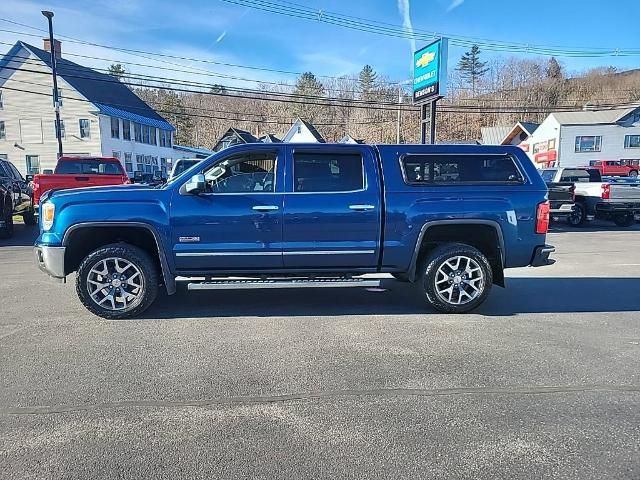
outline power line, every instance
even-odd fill
[[[634,56],[640,55],[640,49],[579,48],[559,47],[507,42],[452,35],[441,32],[430,32],[418,30],[411,30],[391,24],[369,20],[328,11],[315,9],[291,2],[277,2],[265,0],[220,0],[227,3],[290,17],[307,20],[316,21],[355,30],[392,37],[428,41],[445,36],[452,45],[466,47],[477,45],[487,50],[504,51],[515,53],[536,54],[546,56],[571,57],[601,57]]]

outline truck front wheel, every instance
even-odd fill
[[[96,249],[85,258],[78,269],[76,280],[76,291],[83,305],[94,314],[107,319],[116,319],[131,318],[144,312],[153,302],[157,296],[159,279],[156,265],[150,256],[142,249],[125,243],[109,245]]]
[[[425,296],[428,303],[440,312],[447,313],[463,313],[472,310],[484,302],[488,295],[492,285],[492,270],[488,260],[479,250],[468,245],[455,243],[440,246],[433,250],[424,263],[420,271],[420,278],[419,285]]]
[[[635,224],[635,215],[632,213],[625,214],[620,214],[613,216],[613,220],[616,225],[620,227],[630,227]]]

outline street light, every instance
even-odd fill
[[[55,113],[55,127],[58,146],[58,159],[63,155],[62,139],[61,132],[59,102],[57,80],[56,59],[54,41],[52,20],[54,13],[50,11],[42,11],[41,13],[48,19],[49,37],[50,46],[51,64],[53,80],[53,97]]]

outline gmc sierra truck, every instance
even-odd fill
[[[34,248],[36,263],[50,276],[63,279],[75,270],[77,295],[88,310],[103,318],[123,318],[139,315],[153,303],[161,284],[169,295],[176,292],[176,277],[188,277],[188,290],[211,290],[241,288],[366,287],[378,286],[380,280],[364,274],[389,273],[401,281],[415,283],[420,296],[435,309],[448,313],[467,312],[484,302],[493,284],[505,286],[504,268],[548,265],[554,248],[545,242],[550,217],[546,185],[524,151],[511,146],[271,144],[247,144],[226,149],[189,168],[172,182],[155,188],[147,186],[102,187],[45,193],[41,205],[41,231]]]

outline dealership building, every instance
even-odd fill
[[[628,108],[599,110],[587,108],[582,111],[570,112],[553,112],[539,125],[520,121],[499,141],[491,141],[487,137],[485,143],[509,144],[516,145],[523,149],[539,167],[552,166],[572,166],[587,165],[594,160],[621,160],[631,164],[640,164],[640,105]],[[491,133],[489,128],[486,133]]]

